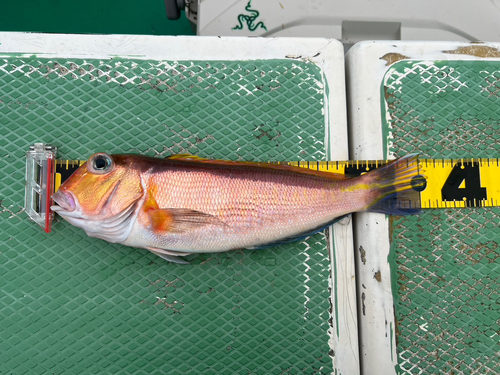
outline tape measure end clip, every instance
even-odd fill
[[[26,154],[25,195],[25,211],[31,219],[44,229],[45,233],[50,233],[53,218],[53,214],[50,209],[52,202],[52,196],[54,185],[55,164],[57,151],[57,147],[41,143],[35,143]]]

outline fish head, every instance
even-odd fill
[[[51,206],[52,210],[74,225],[83,228],[89,236],[102,238],[112,242],[121,242],[113,238],[109,239],[106,230],[107,226],[114,228],[115,232],[129,226],[130,222],[136,211],[137,202],[144,196],[141,179],[141,173],[135,166],[133,157],[125,155],[111,155],[104,153],[97,153],[92,156],[64,182],[52,197],[57,205]]]

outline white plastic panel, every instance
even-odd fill
[[[289,59],[315,64],[322,70],[325,91],[323,102],[325,115],[327,155],[332,160],[346,160],[348,156],[343,46],[338,41],[320,38],[313,39],[295,38],[268,39],[244,38],[140,36],[126,35],[78,35],[15,33],[0,33],[1,55],[7,57],[13,54],[55,58],[101,58],[106,59],[114,56],[122,58],[169,60],[230,60]],[[332,328],[330,345],[335,369],[338,374],[359,374],[357,322],[352,234],[352,226],[349,218],[336,224],[333,228],[334,236],[330,236],[330,245],[332,265],[331,295],[332,301]]]
[[[385,75],[394,63],[404,60],[422,60],[424,64],[430,64],[434,61],[460,60],[473,61],[483,60],[494,61],[500,60],[500,44],[441,42],[365,41],[357,44],[346,54],[346,70],[347,86],[350,159],[359,160],[385,159],[384,148],[391,142],[383,135],[383,112],[381,90]],[[390,265],[388,259],[390,248],[390,219],[383,214],[359,213],[353,215],[354,233],[354,244],[356,253],[359,318],[361,374],[370,375],[388,375],[397,373],[398,357],[396,350],[396,339],[397,335]],[[410,373],[426,373],[418,363]],[[389,151],[388,157],[393,158]]]

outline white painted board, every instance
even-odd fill
[[[19,33],[11,33],[1,32],[0,37],[0,56],[14,54],[36,55],[40,57],[85,58],[108,58],[113,57],[141,59],[170,60],[238,60],[287,59],[311,62],[321,69],[323,76],[325,121],[327,153],[330,160],[346,160],[348,156],[343,46],[338,41],[320,38],[309,39],[301,38],[271,38],[207,37],[123,35],[82,35]],[[354,263],[351,220],[347,219],[333,225],[334,236],[330,236],[332,274],[331,287],[332,301],[339,309],[332,308],[332,328],[330,345],[334,355],[334,367],[338,374],[359,374],[356,300],[355,295]]]
[[[368,160],[385,159],[384,148],[391,140],[384,138],[382,119],[388,116],[383,116],[381,102],[381,87],[386,73],[394,62],[405,60],[421,60],[431,65],[432,61],[461,60],[500,60],[500,44],[487,43],[433,42],[387,41],[364,41],[353,46],[346,55],[346,66],[350,159],[355,160]],[[391,288],[391,272],[388,258],[390,249],[388,217],[381,214],[359,213],[353,215],[354,230],[354,244],[356,251],[357,277],[358,293],[361,373],[367,375],[385,375],[396,374],[397,357],[393,292]],[[373,277],[377,271],[381,272],[377,278]],[[388,158],[394,157],[389,153]]]

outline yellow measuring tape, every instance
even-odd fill
[[[410,203],[412,207],[429,208],[487,207],[500,206],[500,159],[496,158],[492,159],[476,158],[478,159],[418,159],[419,169],[419,174],[425,176],[426,184],[419,193],[419,198]],[[280,162],[283,164],[327,172],[356,176],[386,164],[388,160],[375,160],[373,161],[326,161],[304,162]],[[56,160],[55,192],[62,182],[86,161]]]

